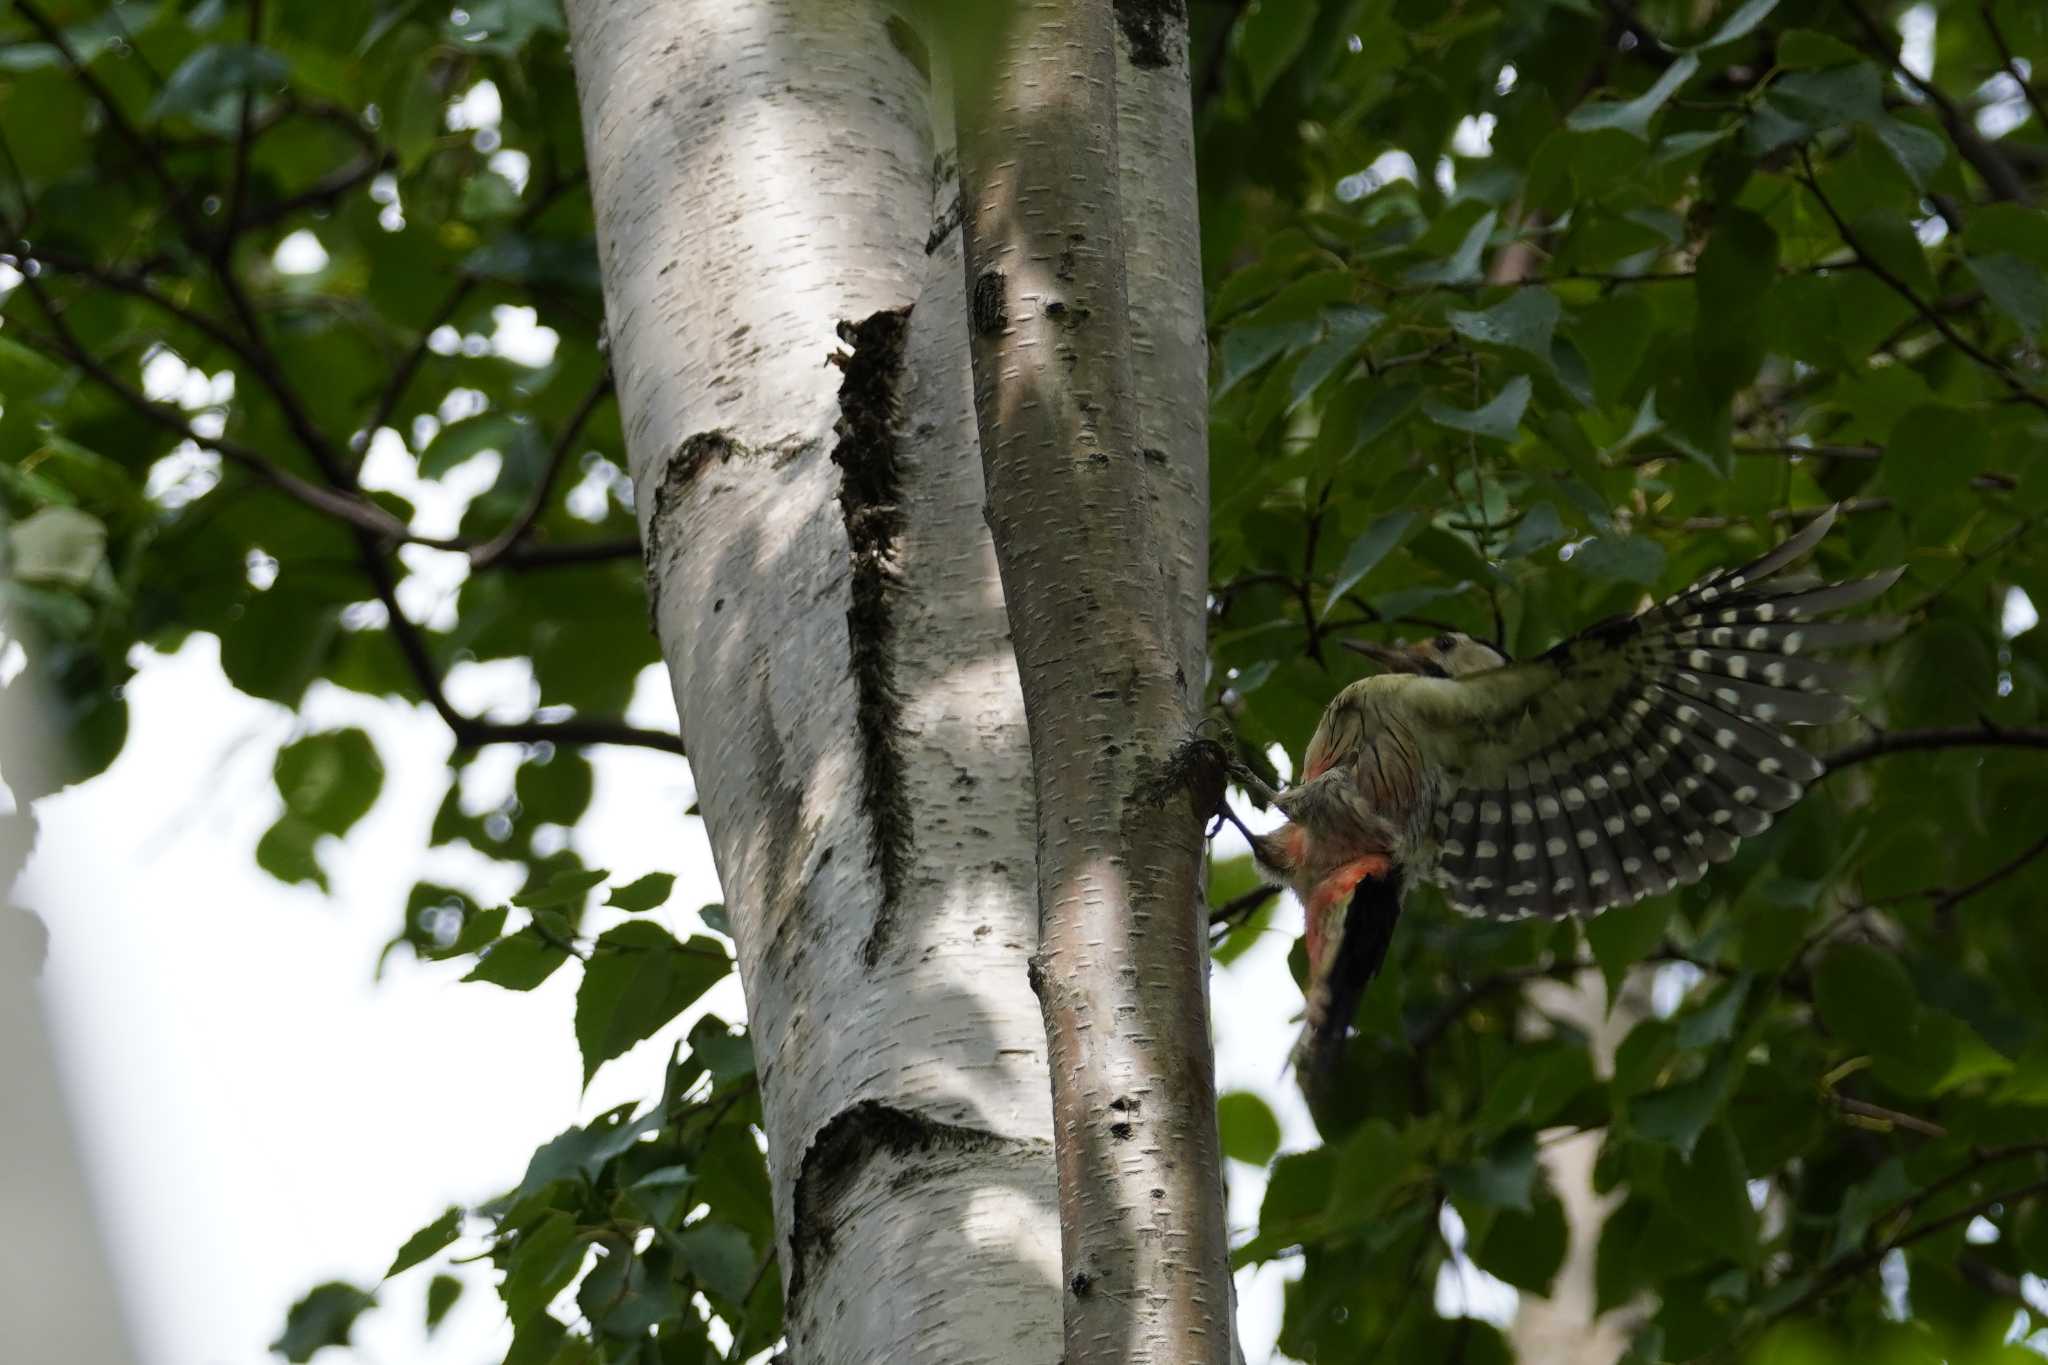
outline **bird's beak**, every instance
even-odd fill
[[[1405,673],[1421,673],[1425,664],[1418,646],[1406,644],[1385,645],[1375,642],[1346,639],[1343,644],[1390,671]]]

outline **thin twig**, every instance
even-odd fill
[[[433,314],[422,326],[416,342],[401,359],[382,389],[377,403],[362,430],[365,447],[377,431],[387,426],[429,351],[433,334],[450,319],[476,286],[475,279],[465,276],[456,281]]]
[[[2019,88],[2024,99],[2032,111],[2042,132],[2048,133],[2048,106],[2023,76],[2017,60],[1996,18],[1993,4],[1986,0],[1980,10],[1985,25],[2002,60],[2005,70]]]
[[[1930,889],[1919,894],[1933,897],[1933,906],[1937,913],[1949,911],[1962,902],[2016,874],[2035,859],[2048,852],[2048,834],[2044,834],[2040,839],[2009,861],[1974,881],[1952,890]]]
[[[1209,911],[1208,922],[1212,943],[1224,937],[1241,920],[1246,918],[1278,895],[1281,887],[1268,884],[1256,887],[1231,899]]]
[[[254,81],[254,61],[244,79],[240,96],[238,131],[234,152],[231,188],[226,210],[225,226],[219,244],[220,254],[224,257],[231,251],[240,231],[245,207],[250,158],[253,143],[252,116],[255,98]],[[254,53],[260,45],[263,17],[262,0],[249,0],[247,47]]]
[[[2048,412],[2048,401],[2006,366],[1961,335],[1932,305],[1920,298],[1908,283],[1872,256],[1865,248],[1820,186],[1806,151],[1802,147],[1800,157],[1804,173],[1799,179],[1822,207],[1844,242],[1872,274],[1906,301],[1946,339],[1958,349],[1997,376],[2013,393],[2016,398],[2044,412]]]
[[[10,328],[8,333],[32,347],[73,364],[142,418],[204,450],[212,450],[303,505],[334,517],[364,532],[390,541],[413,540],[407,527],[378,504],[310,482],[281,468],[260,453],[225,437],[204,437],[196,431],[182,413],[169,405],[155,402],[119,379],[93,358],[78,341],[33,274],[23,272],[23,282],[52,326],[53,336],[48,338],[22,327]]]
[[[1901,53],[1878,23],[1856,0],[1840,0],[1864,34],[1868,50],[1889,64],[1898,76],[1933,104],[1957,152],[1978,171],[1997,199],[2023,203],[2029,200],[2026,186],[2000,151],[1976,132],[1969,115],[1947,93],[1906,66]]]
[[[1985,720],[1981,725],[1881,732],[1824,756],[1824,777],[1877,757],[1904,752],[1924,752],[1963,748],[1990,748],[2003,747],[2048,750],[2048,727],[2002,727]]]
[[[15,0],[16,8],[61,57],[74,76],[105,110],[109,124],[157,182],[173,215],[178,218],[188,238],[195,241],[203,239],[204,233],[180,186],[156,151],[140,133],[106,88],[79,57],[60,28],[31,0]]]
[[[561,471],[585,424],[598,405],[612,390],[612,377],[608,367],[598,377],[555,439],[543,474],[519,515],[499,533],[470,551],[471,567],[478,570],[490,568],[515,545],[524,539],[545,510]]]
[[[1940,1125],[1907,1113],[1846,1096],[1831,1093],[1828,1097],[1831,1103],[1856,1126],[1887,1133],[1896,1127],[1934,1138],[1946,1137],[1949,1131]]]
[[[2006,532],[1978,551],[1966,551],[1962,556],[1962,567],[1914,604],[1911,612],[1916,616],[1924,613],[1938,600],[1958,585],[1980,566],[2023,538],[2030,532],[2040,514],[2036,513],[2023,518]]]
[[[1960,1224],[1966,1223],[1995,1208],[2012,1204],[2048,1190],[2048,1180],[2041,1180],[1996,1195],[1890,1238],[1864,1254],[1839,1262],[1797,1299],[1767,1316],[1763,1321],[1767,1322],[1798,1314],[1847,1282],[1878,1266],[1890,1253]]]

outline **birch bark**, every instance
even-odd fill
[[[1155,295],[1167,256],[1193,241],[1192,161],[1168,126],[1187,96],[1163,88],[1187,42],[1179,5],[1027,0],[1010,7],[985,69],[962,81],[960,155],[976,406],[994,535],[1028,714],[1037,797],[1040,948],[1036,971],[1051,1055],[1065,1278],[1065,1361],[1230,1361],[1234,1346],[1199,903],[1202,826],[1222,784],[1189,744],[1200,696],[1206,481],[1199,474],[1201,356],[1198,289],[1177,277]],[[1127,113],[1133,142],[1128,158],[1119,143]]]
[[[1024,968],[1037,936],[1030,768],[1024,714],[988,532],[970,396],[955,184],[936,133],[920,43],[882,5],[855,0],[574,0],[569,5],[612,347],[649,573],[650,594],[733,924],[763,1095],[793,1356],[800,1361],[1052,1361],[1058,1357],[1059,1260],[1044,1031]]]

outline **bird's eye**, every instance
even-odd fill
[[[1447,653],[1454,648],[1457,642],[1457,636],[1447,633],[1437,637],[1433,642],[1434,647],[1440,652]]]

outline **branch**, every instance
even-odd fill
[[[1953,890],[1931,888],[1916,894],[1933,898],[1936,913],[1945,912],[1969,898],[2014,875],[2048,850],[2048,834],[2044,834],[2041,838],[2011,860],[1976,880]]]
[[[2043,133],[2048,135],[2048,106],[2023,76],[2016,58],[1996,18],[1993,4],[1987,0],[1982,5],[1980,11],[1987,30],[2000,56],[2006,72],[2019,88]]]
[[[686,753],[679,735],[639,728],[625,722],[599,717],[574,717],[558,721],[493,722],[459,717],[461,724],[453,727],[458,749],[500,743],[530,743],[547,742],[559,745],[604,745],[645,748],[681,755]]]
[[[1973,552],[1967,550],[1962,556],[1964,566],[1914,604],[1912,611],[1915,616],[1923,613],[1936,601],[1965,579],[1980,566],[2026,536],[2040,515],[2036,513],[2023,518],[2006,532],[1981,549]]]
[[[1961,335],[1938,310],[1917,295],[1904,280],[1869,254],[1819,185],[1808,156],[1802,147],[1800,154],[1804,174],[1798,178],[1821,205],[1843,241],[1871,273],[1906,301],[1948,341],[1999,378],[2018,399],[2044,412],[2048,412],[2048,401],[2003,364]]]
[[[237,137],[234,150],[231,188],[227,203],[225,227],[219,242],[220,255],[224,258],[231,249],[242,224],[245,207],[250,156],[254,139],[252,120],[255,93],[253,71],[243,80],[240,98]],[[249,0],[247,42],[252,51],[260,44],[263,16],[262,0]]]
[[[2048,1190],[2048,1178],[1988,1198],[1891,1238],[1864,1254],[1838,1263],[1798,1298],[1764,1318],[1766,1322],[1797,1314],[1831,1293],[1844,1283],[1873,1269],[1890,1253],[1962,1223],[1966,1223],[1995,1208],[2012,1204]]]
[[[178,409],[153,401],[118,378],[96,360],[81,345],[33,274],[23,271],[23,281],[52,326],[54,336],[50,339],[22,328],[9,328],[9,334],[46,353],[68,361],[146,420],[204,450],[210,450],[254,474],[261,481],[310,508],[334,517],[366,533],[392,541],[415,540],[405,525],[379,505],[361,497],[320,486],[280,468],[260,452],[224,437],[201,436]],[[443,544],[421,541],[437,548],[449,548]]]
[[[143,163],[162,191],[169,207],[189,238],[195,241],[204,239],[203,229],[183,196],[181,188],[151,144],[143,137],[105,87],[79,58],[60,28],[54,24],[33,0],[15,0],[16,7],[32,27],[58,52],[79,82],[102,106],[115,133]]]
[[[1867,49],[1888,63],[1898,76],[1932,102],[1957,152],[1978,171],[1997,199],[2021,203],[2029,202],[2027,187],[1997,148],[1977,134],[1968,114],[1944,91],[1908,68],[1884,31],[1857,0],[1842,0],[1842,4],[1865,34]]]
[[[1900,752],[1922,752],[1975,747],[2004,747],[2048,750],[2048,727],[2001,727],[1986,719],[1978,726],[1880,732],[1865,740],[1837,750],[1823,758],[1826,776],[1871,759]]]
[[[516,545],[510,547],[494,561],[492,567],[510,570],[542,569],[554,567],[566,567],[638,558],[642,552],[639,542],[633,539]]]
[[[417,340],[397,366],[384,387],[361,436],[366,445],[378,430],[388,426],[395,411],[427,355],[433,333],[443,326],[466,299],[477,283],[473,278],[464,275],[452,287],[430,319],[422,325]]]
[[[1233,898],[1222,905],[1211,908],[1208,915],[1208,924],[1212,946],[1241,920],[1247,917],[1278,895],[1281,889],[1278,885],[1264,884]]]
[[[523,540],[546,508],[562,468],[582,429],[597,406],[612,390],[612,377],[608,366],[599,375],[554,441],[546,468],[521,513],[499,533],[470,551],[471,568],[480,570],[492,567],[515,545]]]

